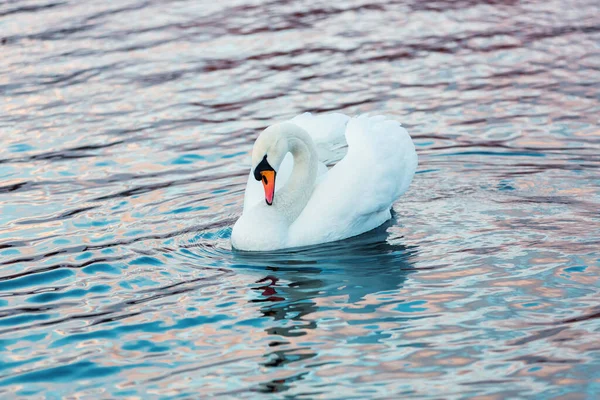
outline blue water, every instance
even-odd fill
[[[339,1],[119,1],[0,1],[0,397],[5,398],[332,398],[469,398],[596,399],[600,393],[600,6],[597,1]],[[232,252],[229,242],[232,225],[241,212],[250,148],[260,129],[303,112],[383,113],[398,118],[413,136],[421,162],[411,189],[394,206],[394,219],[376,231],[341,243],[261,255]]]

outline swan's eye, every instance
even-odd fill
[[[268,180],[266,176],[264,175],[263,174],[262,179],[265,185],[268,185]]]

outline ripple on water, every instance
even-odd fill
[[[257,393],[288,397],[359,398],[400,397],[595,398],[598,392],[598,295],[600,268],[599,102],[598,5],[592,0],[535,2],[419,1],[270,2],[234,4],[202,1],[42,2],[0,4],[0,45],[6,66],[0,73],[0,88],[5,98],[0,115],[0,335],[0,392],[3,397],[143,397],[150,393],[160,397],[217,396],[255,399]],[[290,251],[255,254],[230,250],[231,227],[241,212],[251,146],[257,133],[268,125],[304,112],[385,113],[399,119],[412,135],[421,161],[410,191],[395,206],[395,220],[377,231],[346,241]]]

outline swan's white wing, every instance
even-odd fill
[[[359,211],[366,214],[382,209],[391,207],[392,203],[400,197],[408,188],[414,176],[418,163],[418,159],[414,144],[406,129],[399,123],[384,116],[377,116],[371,117],[364,115],[351,120],[346,131],[346,137],[348,144],[348,155],[344,158],[349,161],[354,170],[361,170],[355,173],[368,182],[363,182],[363,191],[369,189],[370,195],[361,198]]]
[[[345,135],[348,145],[348,153],[339,163],[332,168],[317,186],[309,202],[297,220],[291,225],[289,237],[291,246],[311,244],[341,239],[360,234],[378,226],[390,217],[390,208],[394,201],[408,189],[417,167],[417,156],[414,145],[407,131],[397,122],[382,116],[371,117],[364,115],[352,119],[348,122]]]
[[[310,113],[305,113],[295,117],[290,121],[307,131],[315,143],[320,161],[325,164],[329,164],[333,161],[339,160],[345,153],[346,142],[344,134],[350,117],[340,113],[333,113],[318,115],[314,115]]]
[[[336,158],[336,155],[333,148],[334,144],[345,143],[344,136],[346,125],[350,117],[343,114],[337,113],[318,115],[314,115],[310,113],[304,113],[293,118],[289,121],[299,126],[308,132],[316,145],[319,156],[321,162],[319,166],[318,179],[321,180],[328,170],[324,163]],[[244,211],[258,203],[264,201],[264,191],[261,182],[255,180],[251,171],[249,175],[244,196]],[[284,187],[291,174],[293,167],[293,157],[288,152],[277,172],[276,184],[277,190]]]
[[[292,120],[288,121],[295,124],[306,130],[318,147],[326,145],[344,137],[345,128],[350,118],[346,115],[339,113],[331,113],[319,115],[314,115],[307,112],[290,119]]]

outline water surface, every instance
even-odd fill
[[[0,392],[2,397],[155,398],[196,398],[200,395],[234,398],[356,398],[596,398],[600,392],[600,7],[597,1],[281,1],[118,1],[33,0],[0,2],[0,349]],[[385,113],[399,119],[411,132],[420,156],[419,171],[408,193],[394,205],[395,220],[377,231],[346,242],[309,249],[256,256],[232,252],[228,243],[232,225],[241,212],[249,151],[260,129],[303,112]]]

